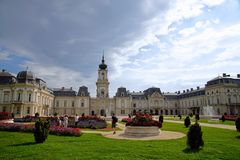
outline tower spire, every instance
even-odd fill
[[[103,50],[102,63],[103,65],[105,61],[104,58],[104,50]]]

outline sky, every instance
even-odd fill
[[[110,86],[109,90],[110,96],[114,96],[118,87],[125,87],[131,91],[142,91],[150,87],[159,87],[162,92],[174,92],[205,85],[207,81],[212,79],[223,73],[227,73],[235,76],[240,73],[240,0],[135,0],[53,0],[24,0],[18,1],[0,0],[0,69],[4,69],[16,75],[20,71],[27,69],[34,72],[36,76],[46,81],[49,88],[73,87],[77,92],[80,86],[87,86],[92,97],[96,96],[96,88],[97,72],[104,49],[105,61],[108,66],[108,71]]]

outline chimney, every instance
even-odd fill
[[[187,89],[187,92],[189,92],[189,89]]]
[[[3,69],[2,68],[2,72],[5,72],[7,70]]]
[[[230,77],[230,74],[227,74],[229,75],[225,75],[228,77]]]
[[[70,90],[72,90],[72,87],[70,87]]]
[[[201,89],[199,88],[201,87],[197,86],[197,90]]]
[[[64,90],[64,87],[60,88],[63,90]]]
[[[180,91],[178,91],[178,94],[180,94]]]
[[[237,74],[237,78],[240,78],[240,74]]]
[[[191,91],[193,91],[193,88],[191,88]]]
[[[226,77],[226,73],[223,73],[223,77]]]
[[[185,93],[185,90],[183,90],[183,93]]]

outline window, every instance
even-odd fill
[[[6,106],[4,106],[2,110],[2,112],[6,112]]]
[[[81,92],[81,96],[85,96],[84,92]]]
[[[125,114],[125,110],[121,110],[121,114]]]
[[[15,113],[20,114],[20,107],[17,107],[17,112]]]
[[[56,101],[56,107],[59,107],[59,101]]]
[[[9,100],[9,94],[11,93],[7,92],[4,92],[4,102],[8,102]]]
[[[30,107],[27,107],[27,114],[30,114]]]
[[[101,94],[101,96],[104,96],[104,91],[102,89]]]
[[[229,105],[231,102],[231,98],[229,96],[228,101]]]
[[[31,95],[30,93],[28,98],[29,102],[31,102]]]
[[[84,107],[84,102],[82,100],[81,105],[81,107]]]
[[[16,100],[21,101],[21,93],[18,93],[18,99]]]
[[[124,100],[121,100],[121,106],[124,107],[125,105]]]
[[[68,106],[67,105],[67,101],[65,99],[64,103],[64,107]]]
[[[136,107],[136,103],[135,104],[134,102],[133,107]]]
[[[217,104],[220,104],[219,98],[217,98]]]
[[[123,91],[121,94],[122,98],[124,95]]]
[[[72,106],[73,108],[75,104],[73,100],[72,102]]]

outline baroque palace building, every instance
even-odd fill
[[[77,92],[70,88],[64,88],[66,87],[50,89],[46,87],[46,83],[42,79],[34,77],[33,73],[29,71],[20,71],[16,77],[5,71],[0,72],[0,111],[4,111],[13,112],[16,116],[33,115],[38,112],[41,116],[51,115],[55,113],[62,115],[66,114],[71,115],[79,114],[94,115],[108,116],[115,112],[117,116],[122,115],[133,114],[137,112],[146,112],[157,115],[162,114],[168,115],[189,114],[191,113],[196,114],[205,115],[209,114],[214,115],[221,115],[225,113],[234,115],[235,114],[240,114],[240,73],[235,77],[225,74],[208,81],[203,88],[198,87],[184,90],[182,92],[178,91],[174,93],[165,92],[161,92],[160,88],[152,87],[140,92],[131,92],[123,87],[118,88],[114,97],[109,97],[108,67],[105,63],[104,57],[102,57],[102,62],[99,66],[98,71],[98,78],[96,84],[96,97],[91,97],[86,86],[81,86]]]

